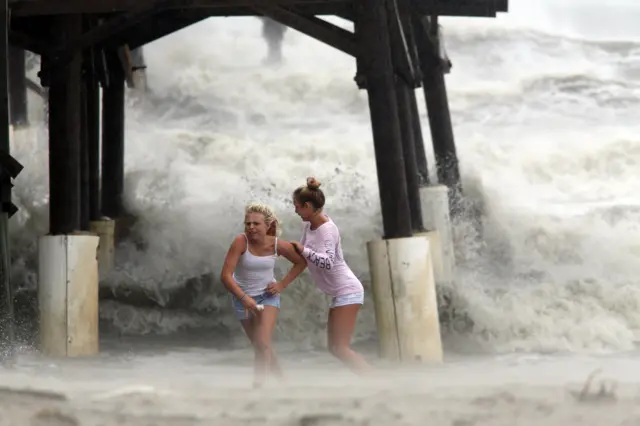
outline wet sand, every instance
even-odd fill
[[[378,367],[375,374],[366,378],[355,377],[324,353],[279,351],[288,378],[285,384],[271,383],[262,390],[251,390],[251,352],[246,348],[222,351],[183,343],[179,345],[142,345],[105,348],[95,359],[50,359],[31,353],[21,353],[0,369],[0,425],[278,425],[452,425],[459,426],[492,425],[628,425],[640,423],[638,392],[640,381],[640,363],[633,354],[611,357],[513,355],[500,357],[449,356],[443,365],[397,367],[383,364],[371,353],[366,354]],[[603,373],[594,379],[594,388],[598,387],[603,379],[612,379],[617,384],[613,392],[597,395],[597,389],[583,396],[578,395],[589,374],[601,368]]]

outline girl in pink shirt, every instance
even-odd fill
[[[370,366],[361,355],[349,348],[358,312],[364,301],[364,291],[363,286],[344,260],[339,231],[335,223],[322,211],[325,201],[324,193],[319,189],[320,183],[310,176],[306,185],[294,190],[293,197],[295,210],[305,223],[301,242],[290,241],[294,248],[305,258],[307,266],[318,288],[326,294],[332,297],[327,323],[329,351],[353,370],[359,373],[369,370]],[[272,292],[277,293],[278,289],[271,286]]]

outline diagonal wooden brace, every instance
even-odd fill
[[[56,46],[45,53],[50,59],[49,65],[53,70],[60,64],[68,60],[79,51],[98,44],[106,40],[113,35],[126,29],[136,24],[150,16],[157,13],[165,7],[171,4],[171,0],[146,0],[134,9],[108,21],[84,33],[79,37],[66,43]]]
[[[348,31],[313,16],[307,16],[301,15],[279,6],[252,6],[253,10],[280,23],[303,33],[343,52],[357,58],[357,45],[354,34]]]
[[[398,43],[393,43],[394,47],[402,46],[402,49],[393,49],[392,55],[395,72],[410,86],[414,88],[420,87],[422,77],[417,58],[417,52],[412,31],[410,17],[411,9],[408,0],[387,0],[387,4],[389,23],[391,38],[401,41]]]

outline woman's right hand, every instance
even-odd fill
[[[256,313],[257,309],[257,304],[255,300],[251,297],[247,295],[241,300],[242,305],[244,306],[245,310]]]

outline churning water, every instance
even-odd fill
[[[583,0],[511,0],[511,13],[496,19],[443,19],[447,50],[455,66],[447,81],[466,195],[484,207],[482,236],[469,223],[455,223],[458,269],[451,302],[459,318],[469,317],[474,326],[445,329],[446,364],[417,370],[380,370],[380,377],[356,383],[324,355],[299,349],[323,344],[327,303],[305,276],[286,291],[278,326],[278,349],[291,382],[283,387],[262,392],[248,391],[251,357],[223,289],[217,280],[200,292],[189,310],[136,309],[112,301],[102,304],[101,318],[125,334],[169,333],[185,326],[207,328],[207,333],[192,348],[126,343],[104,348],[97,360],[44,360],[33,354],[22,354],[0,370],[3,387],[47,389],[51,394],[0,390],[1,424],[110,425],[168,424],[415,425],[585,425],[636,424],[639,417],[636,386],[640,381],[640,368],[633,351],[640,329],[640,172],[640,125],[636,115],[640,107],[640,5],[634,0],[610,0],[604,10],[599,2]],[[364,243],[381,235],[380,211],[366,93],[355,88],[355,60],[291,30],[285,36],[283,67],[264,67],[266,48],[257,18],[208,20],[145,47],[151,95],[146,98],[128,96],[126,139],[126,207],[137,219],[130,243],[118,249],[117,269],[107,278],[113,286],[145,289],[159,301],[194,277],[218,274],[232,236],[241,231],[243,205],[252,199],[272,203],[285,225],[283,238],[299,238],[301,227],[289,201],[291,191],[312,174],[322,181],[328,197],[327,211],[341,228],[347,261],[366,284],[369,276]],[[41,101],[31,98],[31,129],[17,131],[12,150],[26,168],[16,181],[15,198],[21,209],[12,220],[13,278],[21,287],[35,289],[37,237],[47,232],[47,135]],[[615,400],[611,391],[592,397],[564,392],[563,385],[583,380],[590,371],[601,366],[622,384]],[[370,295],[358,324],[356,340],[365,341],[376,335]],[[243,350],[215,338],[228,333],[245,346]],[[423,98],[419,95],[425,141],[430,141]],[[484,356],[461,354],[482,351]]]
[[[466,223],[455,224],[459,271],[453,289],[453,307],[473,321],[473,328],[445,330],[445,342],[456,350],[492,352],[631,351],[640,331],[640,172],[640,144],[637,112],[640,107],[640,30],[636,24],[640,9],[632,0],[617,0],[603,10],[594,1],[511,1],[511,12],[496,19],[443,19],[446,47],[454,65],[447,82],[466,194],[484,206],[482,238]],[[126,133],[126,208],[139,218],[132,232],[143,245],[130,243],[118,249],[118,268],[108,279],[113,285],[145,288],[160,300],[167,291],[205,273],[217,277],[233,235],[241,231],[243,205],[255,199],[274,205],[284,225],[284,238],[299,238],[301,225],[289,201],[291,191],[312,174],[322,181],[328,198],[327,211],[341,228],[347,260],[358,276],[369,281],[365,243],[381,234],[380,209],[366,94],[354,84],[355,60],[293,30],[286,32],[282,67],[268,67],[261,64],[267,50],[256,18],[209,19],[145,47],[151,96],[128,98]],[[47,232],[47,134],[41,102],[31,97],[32,128],[16,132],[13,153],[26,167],[16,182],[15,197],[21,211],[12,221],[15,281],[26,287],[35,287],[37,236]],[[191,312],[135,309],[113,302],[105,302],[100,316],[126,333],[170,332],[187,325],[239,332],[222,285],[216,282],[199,299]],[[305,346],[323,344],[327,301],[317,293],[306,274],[284,294],[277,339]],[[369,296],[355,338],[365,341],[376,333],[371,301]],[[426,144],[430,141],[422,93],[418,96]],[[433,170],[432,150],[426,147]]]

